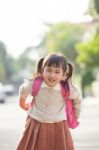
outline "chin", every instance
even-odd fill
[[[56,84],[57,83],[52,84],[54,83],[50,84],[51,83],[47,84],[51,87],[55,86]]]

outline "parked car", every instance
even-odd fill
[[[0,81],[0,103],[4,103],[6,99],[6,94],[4,90],[4,86]]]
[[[15,93],[15,89],[13,85],[11,84],[6,84],[4,87],[4,91],[6,94],[7,95],[13,95]]]

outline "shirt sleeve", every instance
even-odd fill
[[[74,100],[73,101],[73,105],[75,109],[75,113],[77,118],[80,116],[81,108],[82,96],[79,90],[77,90],[77,88],[73,86],[72,87],[70,90],[70,99]]]
[[[19,87],[19,97],[24,98],[30,95],[31,95],[32,87],[32,81],[28,81],[30,80],[26,81]]]

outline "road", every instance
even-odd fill
[[[74,138],[75,146],[76,147],[75,150],[99,150],[99,99],[93,98],[94,99],[90,98],[87,98],[87,99],[83,101],[82,111],[80,119],[80,126],[74,130],[72,130],[73,138]]]
[[[82,111],[80,119],[80,125],[78,128],[71,130],[71,134],[72,133],[75,146],[75,150],[99,150],[99,103],[98,99],[87,98],[87,99],[83,101]],[[18,103],[18,96],[12,96],[8,97],[6,103],[4,104],[0,104],[0,150],[15,150],[20,136],[22,132],[25,121],[26,116],[26,112],[19,108]]]
[[[20,109],[18,103],[18,96],[11,96],[9,97],[8,97],[5,104],[0,104],[0,150],[15,150],[15,148],[18,142],[21,132],[23,128],[26,116],[26,112]]]

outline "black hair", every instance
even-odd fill
[[[63,54],[57,53],[53,53],[51,54],[50,54],[46,57],[45,58],[42,65],[42,69],[44,69],[45,65],[46,66],[52,67],[50,66],[58,67],[62,67],[63,73],[65,73],[67,69],[67,62],[65,56],[61,55]]]
[[[44,58],[40,58],[37,63],[36,65],[36,69],[34,74],[33,77],[34,78],[42,74],[42,66]]]
[[[71,80],[72,79],[73,71],[73,65],[71,63],[67,63],[67,65],[66,78],[62,81],[61,82],[61,83],[64,87],[65,89],[70,90],[69,83],[68,85],[68,80]],[[71,83],[72,85],[72,80]]]
[[[44,58],[40,58],[37,63],[36,65],[36,69],[34,74],[34,78],[40,75],[42,75],[43,69],[47,66],[52,67],[50,66],[58,67],[62,67],[63,73],[66,74],[66,80],[65,78],[64,82],[68,82],[66,81],[70,78],[72,78],[73,68],[72,64],[68,63],[65,56],[60,53],[52,53],[48,55]]]
[[[73,65],[71,63],[67,63],[67,66],[68,68],[66,76],[67,76],[67,80],[70,78],[72,78],[73,72]]]

